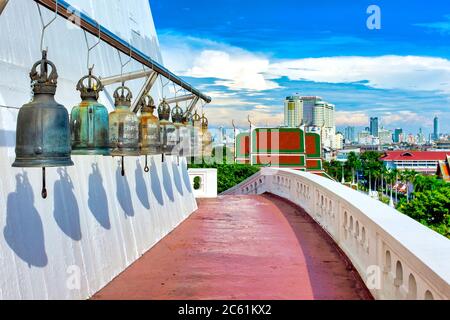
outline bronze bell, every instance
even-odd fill
[[[184,143],[185,148],[183,148],[183,156],[194,156],[194,151],[196,147],[196,144],[198,144],[197,137],[197,132],[194,127],[193,124],[193,117],[191,112],[187,109],[183,117],[183,123],[185,127],[183,131],[183,136],[186,141],[185,145]]]
[[[117,88],[114,93],[115,103],[115,110],[109,114],[109,140],[111,149],[111,156],[118,156],[122,157],[122,175],[125,175],[123,156],[140,156],[139,147],[139,120],[136,114],[130,110],[132,95],[131,90],[123,85]],[[125,91],[128,93],[125,95]]]
[[[193,132],[194,137],[193,138],[194,142],[193,143],[193,152],[192,156],[195,157],[201,157],[202,153],[203,143],[202,144],[203,139],[202,120],[201,116],[199,115],[197,111],[196,110],[192,118]]]
[[[177,102],[175,108],[173,108],[172,113],[172,120],[174,124],[176,131],[175,129],[176,139],[176,147],[171,153],[177,156],[177,163],[179,163],[179,156],[183,156],[183,149],[185,148],[184,144],[186,143],[185,136],[182,136],[185,134],[184,129],[186,129],[185,125],[183,124],[184,116],[183,111],[179,106]]]
[[[160,127],[161,149],[162,155],[164,160],[164,154],[172,154],[173,150],[177,144],[177,134],[175,125],[170,121],[171,109],[169,104],[163,99],[158,108],[158,113],[160,121]]]
[[[82,100],[80,104],[72,109],[70,121],[72,136],[72,153],[75,155],[109,155],[109,147],[108,132],[109,128],[108,111],[106,107],[98,102],[99,94],[103,90],[103,86],[100,80],[92,74],[92,68],[90,68],[88,75],[80,79],[77,85],[77,90],[80,91]],[[83,83],[87,80],[87,86]]]
[[[54,97],[56,92],[58,75],[56,67],[51,61],[47,60],[47,51],[42,51],[42,59],[34,64],[30,73],[33,90],[33,97],[31,102],[26,104],[20,109],[17,122],[16,137],[16,159],[12,167],[38,167],[43,168],[43,185],[42,194],[43,198],[47,198],[47,192],[45,186],[45,167],[57,167],[72,166],[71,153],[71,148],[69,118],[68,112],[64,106],[56,102]],[[48,71],[50,66],[51,72]]]
[[[209,130],[208,129],[209,122],[205,115],[206,114],[203,114],[201,120],[202,132],[201,137],[202,135],[203,155],[205,157],[210,157],[212,154],[212,136]]]
[[[144,171],[149,172],[150,170],[148,166],[148,155],[155,155],[160,153],[161,146],[160,133],[160,125],[158,117],[154,116],[154,111],[156,108],[153,98],[149,95],[148,95],[141,98],[140,104],[140,110],[141,114],[139,118],[140,123],[139,127],[139,131],[140,151],[141,155],[145,155],[145,164]]]

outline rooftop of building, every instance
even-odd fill
[[[447,156],[450,155],[450,152],[426,151],[415,151],[404,150],[400,151],[387,151],[384,156],[381,157],[381,160],[386,161],[398,161],[402,160],[407,161],[442,161],[446,160]]]

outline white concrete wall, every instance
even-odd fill
[[[0,299],[85,299],[99,290],[172,230],[197,208],[184,158],[179,167],[171,156],[162,164],[160,155],[151,158],[151,173],[143,172],[144,158],[126,158],[127,177],[120,176],[117,158],[74,156],[75,166],[65,169],[47,169],[48,198],[44,200],[40,198],[41,173],[39,169],[12,169],[11,165],[15,157],[15,133],[18,108],[30,100],[30,85],[29,72],[33,63],[39,59],[40,23],[35,1],[30,0],[11,0],[0,16],[0,166],[2,170],[0,184]],[[157,39],[148,0],[71,0],[72,3],[155,59],[161,62]],[[47,29],[45,45],[49,47],[49,59],[56,64],[60,76],[56,99],[70,110],[81,99],[75,90],[76,82],[87,72],[85,36],[79,28],[70,27],[61,17]],[[121,73],[117,51],[103,43],[92,51],[91,63],[95,64],[94,73],[102,77]],[[112,111],[112,86],[102,93],[100,100]],[[145,79],[141,79],[126,84],[136,93]],[[162,96],[158,82],[152,92],[156,102]],[[139,64],[130,63],[124,71],[143,70]],[[43,8],[45,22],[50,20],[53,14]],[[90,44],[95,44],[95,39],[89,36]]]
[[[193,190],[195,198],[216,198],[218,193],[217,169],[189,169],[188,172],[191,183]],[[198,176],[200,179],[200,188],[197,190],[195,190],[194,185],[194,180]]]
[[[450,241],[446,238],[386,205],[363,194],[328,179],[313,174],[290,170],[280,170],[265,168],[262,171],[224,194],[260,194],[269,192],[287,199],[300,206],[330,235],[351,261],[373,295],[377,299],[450,299]]]

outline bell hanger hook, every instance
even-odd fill
[[[87,50],[87,69],[90,70],[94,68],[94,65],[91,66],[90,63],[90,54],[92,50],[100,44],[101,40],[101,30],[100,26],[97,21],[96,23],[98,27],[98,40],[93,46],[89,46],[89,42],[88,40],[87,33],[84,29],[84,34]]]
[[[56,9],[55,10],[55,14],[53,18],[46,24],[44,21],[42,13],[40,6],[36,1],[36,3],[38,10],[40,18],[41,26],[41,34],[40,47],[40,51],[41,53],[44,49],[44,42],[45,32],[48,27],[55,21],[58,15],[58,0],[55,0],[55,5]]]

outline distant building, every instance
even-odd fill
[[[379,135],[378,135],[380,142],[381,145],[385,145],[392,144],[393,142],[393,134],[391,130],[381,129],[379,131]]]
[[[342,133],[338,132],[335,136],[335,141],[333,147],[336,150],[342,150],[344,147],[344,135]]]
[[[409,170],[414,170],[421,173],[428,174],[436,174],[440,161],[445,161],[450,154],[450,152],[419,151],[387,151],[381,159],[385,165],[388,169]]]
[[[417,136],[417,141],[416,141],[418,145],[422,145],[426,144],[426,139],[424,133],[423,135],[422,127],[421,129],[420,127],[419,132]]]
[[[436,149],[443,150],[450,150],[450,140],[443,140],[436,142]]]
[[[409,134],[407,137],[406,142],[409,144],[413,145],[417,143],[416,141],[416,137],[412,134]]]
[[[303,124],[303,101],[300,96],[290,96],[292,97],[287,97],[285,101],[285,113],[284,111],[285,126],[293,128],[298,127]]]
[[[439,118],[437,116],[434,118],[434,122],[433,139],[436,141],[440,139],[440,133]]]
[[[357,141],[356,132],[356,128],[354,127],[350,127],[350,126],[345,128],[344,133],[345,143],[349,144],[353,143]]]
[[[397,143],[402,143],[403,141],[403,129],[399,128],[395,129],[393,137],[393,142],[399,144]]]
[[[379,121],[378,117],[373,117],[375,118],[370,118],[370,134],[375,137],[379,137]]]
[[[304,124],[308,126],[312,126],[313,125],[314,117],[314,108],[316,104],[318,101],[322,101],[322,98],[317,96],[303,96],[301,98],[303,102],[303,118]]]
[[[365,143],[370,135],[370,132],[367,130],[363,131],[362,131],[358,133],[358,143],[361,144],[367,144]]]

